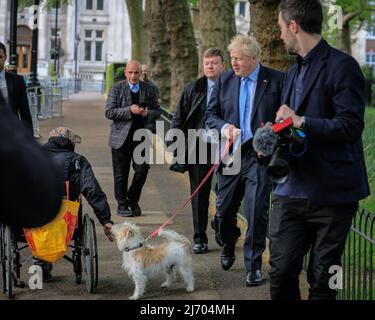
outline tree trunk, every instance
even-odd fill
[[[280,2],[279,0],[249,0],[250,4],[251,25],[250,27],[249,34],[254,35],[262,47],[262,64],[278,70],[285,71],[292,63],[290,56],[288,55],[283,42],[280,38],[280,31],[277,23],[278,19],[277,7]]]
[[[187,0],[160,0],[162,5],[162,10],[166,28],[171,40],[171,103],[171,109],[174,110],[184,87],[187,83],[197,77],[198,63],[196,44],[189,8]]]
[[[152,15],[152,1],[148,0],[145,0],[145,6],[143,23],[144,35],[144,63],[150,66],[149,45],[150,47],[151,42],[150,41],[151,23]]]
[[[170,37],[166,31],[161,4],[161,0],[146,0],[146,7],[145,14],[147,14],[147,18],[145,18],[145,30],[148,35],[146,45],[148,48],[148,56],[150,75],[150,79],[154,81],[160,90],[160,102],[162,106],[168,107],[170,103],[171,67],[171,63],[170,50],[171,50]]]
[[[199,38],[199,57],[201,58],[203,53],[210,47],[217,47],[223,50],[226,55],[227,66],[230,67],[229,52],[227,51],[227,47],[231,40],[236,34],[236,30],[234,10],[234,0],[206,0],[199,2],[200,9]]]
[[[130,23],[131,29],[132,56],[132,59],[135,59],[143,63],[145,60],[143,49],[144,49],[144,42],[143,19],[143,15],[142,0],[125,0],[127,6]]]
[[[338,30],[339,36],[339,49],[345,52],[350,55],[352,54],[351,45],[351,32],[349,22],[344,24],[343,23],[343,28]]]

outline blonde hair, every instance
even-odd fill
[[[236,47],[241,45],[244,54],[249,57],[253,57],[255,56],[258,62],[260,61],[261,57],[261,49],[260,45],[254,36],[237,35],[233,38],[231,42],[228,46],[228,50],[230,51]]]

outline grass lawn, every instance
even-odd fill
[[[365,157],[370,188],[372,194],[367,198],[360,202],[361,207],[365,208],[371,212],[375,212],[375,194],[374,196],[375,188],[375,108],[371,107],[367,107],[365,117],[365,129],[363,133],[363,140]]]

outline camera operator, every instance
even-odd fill
[[[282,97],[282,104],[277,113],[276,122],[291,117],[295,128],[302,128],[307,137],[307,149],[302,157],[291,157],[289,163],[289,174],[286,182],[277,184],[273,196],[273,209],[270,218],[270,287],[272,299],[300,299],[298,278],[302,268],[303,257],[310,250],[308,271],[309,299],[336,299],[336,291],[329,287],[329,267],[339,265],[345,242],[352,220],[358,208],[358,201],[369,195],[369,189],[365,165],[361,135],[364,128],[364,78],[358,63],[350,56],[329,46],[321,36],[321,29],[323,17],[321,3],[317,0],[283,0],[279,5],[278,23],[281,30],[281,38],[289,52],[297,55],[297,63],[291,67],[286,76]]]

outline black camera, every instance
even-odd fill
[[[260,163],[267,167],[266,171],[272,181],[276,183],[284,183],[288,176],[290,170],[289,165],[291,157],[300,157],[306,152],[307,146],[305,133],[301,130],[293,127],[293,122],[291,118],[287,118],[281,122],[272,125],[268,124],[257,130],[254,136],[253,143],[254,150],[257,152]]]

